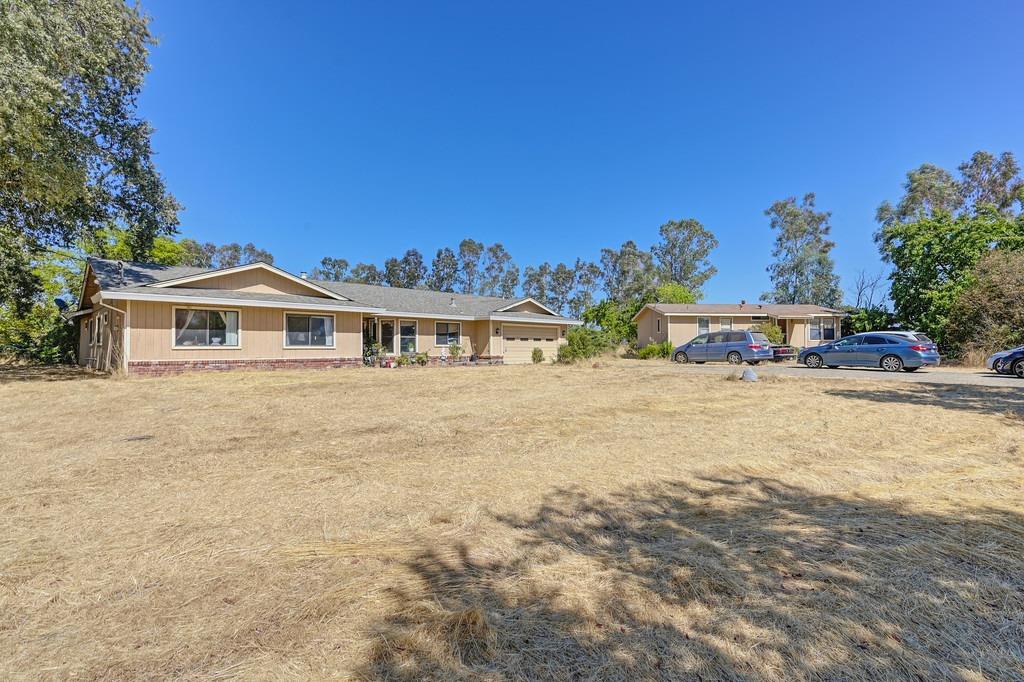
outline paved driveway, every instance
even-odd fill
[[[810,369],[804,366],[791,363],[782,364],[763,364],[752,368],[759,374],[774,374],[804,378],[831,379],[853,379],[919,383],[945,384],[1018,388],[1024,390],[1024,380],[1006,375],[999,375],[987,370],[972,368],[923,368],[913,373],[902,372],[890,373],[878,368],[870,368]],[[714,374],[730,374],[748,366],[737,367],[725,364],[708,364],[701,365],[694,364],[676,365],[680,371]]]

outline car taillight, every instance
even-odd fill
[[[749,344],[748,347],[749,348],[753,350],[759,350],[763,347],[759,344]]]
[[[930,350],[930,346],[924,345],[914,345],[909,348],[912,350],[920,352],[925,352]]]

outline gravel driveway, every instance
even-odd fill
[[[1008,375],[1000,375],[988,370],[976,368],[923,368],[914,373],[902,372],[890,373],[878,368],[868,368],[812,369],[793,363],[763,364],[752,368],[759,374],[774,374],[805,378],[878,380],[883,381],[1000,387],[1017,387],[1024,390],[1024,380]],[[702,365],[693,364],[677,365],[680,371],[713,374],[731,374],[749,365],[738,367],[725,364],[715,364],[709,363]]]

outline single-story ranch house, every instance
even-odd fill
[[[580,322],[560,316],[531,298],[509,299],[341,282],[313,281],[261,262],[218,270],[93,259],[88,260],[79,308],[72,316],[79,321],[79,364],[103,371],[121,370],[129,374],[162,374],[194,369],[361,366],[364,347],[379,342],[388,355],[427,353],[434,362],[447,355],[450,344],[459,344],[465,357],[512,364],[530,362],[533,348],[541,348],[546,358],[554,357],[568,330]]]
[[[637,325],[639,347],[668,340],[675,346],[681,345],[701,334],[718,331],[745,330],[769,321],[777,323],[783,330],[785,343],[800,347],[814,346],[837,337],[841,319],[847,315],[843,311],[814,305],[752,304],[743,302],[736,304],[648,304],[633,317]]]

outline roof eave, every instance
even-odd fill
[[[265,299],[236,299],[212,296],[188,296],[168,294],[151,294],[110,289],[102,291],[98,294],[100,301],[107,300],[147,301],[152,302],[177,303],[192,305],[200,304],[236,307],[264,307],[301,310],[322,310],[338,312],[354,312],[378,314],[388,313],[385,309],[361,305],[345,305],[349,300],[336,302],[316,303],[301,301],[294,302]]]

